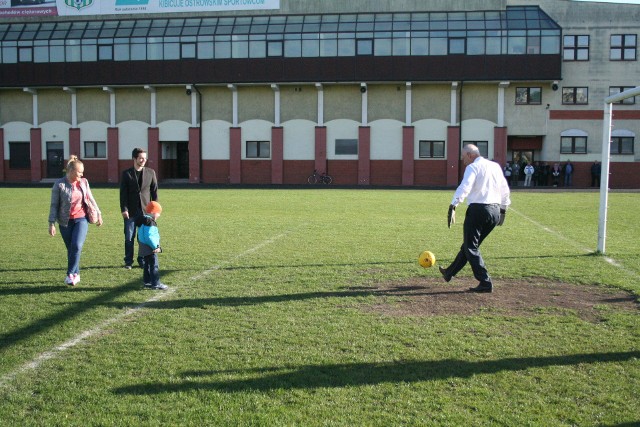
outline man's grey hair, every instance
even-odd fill
[[[480,155],[480,151],[478,147],[472,144],[468,144],[463,147],[463,151],[473,154],[478,155]]]

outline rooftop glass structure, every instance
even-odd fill
[[[236,58],[268,58],[272,57],[295,58],[370,56],[516,55],[556,55],[560,53],[561,28],[538,6],[508,7],[502,11],[385,13],[308,15],[288,15],[110,20],[106,21],[71,21],[12,23],[0,23],[0,64],[27,63],[167,60],[196,59],[210,60]]]

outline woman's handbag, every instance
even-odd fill
[[[88,222],[92,224],[96,224],[97,223],[99,218],[99,214],[97,209],[90,199],[87,196],[84,201],[84,207],[86,215]]]
[[[89,223],[94,224],[98,223],[99,217],[99,212],[97,208],[88,194],[84,194],[83,201],[84,208],[87,219]],[[88,189],[88,183],[85,178],[85,182]]]

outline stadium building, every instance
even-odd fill
[[[87,166],[87,177],[94,183],[118,183],[121,170],[130,166],[133,147],[147,148],[150,162],[162,181],[219,184],[304,184],[315,169],[332,175],[334,184],[372,186],[456,186],[462,173],[461,147],[469,142],[478,145],[484,156],[502,164],[532,162],[536,165],[572,162],[574,187],[591,185],[591,166],[602,158],[604,98],[640,85],[640,67],[637,59],[640,5],[552,0],[348,0],[46,0],[23,5],[20,1],[0,0],[0,156],[0,182],[40,182],[59,177],[70,154],[78,154]],[[640,188],[640,162],[635,147],[640,130],[640,109],[634,97],[613,105],[610,188]]]

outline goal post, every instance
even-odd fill
[[[605,253],[606,230],[608,199],[609,172],[610,160],[610,149],[612,121],[612,104],[628,98],[640,95],[640,86],[639,86],[605,98],[604,103],[603,137],[602,144],[601,178],[600,187],[600,199],[599,216],[598,237],[597,252],[603,254]]]

